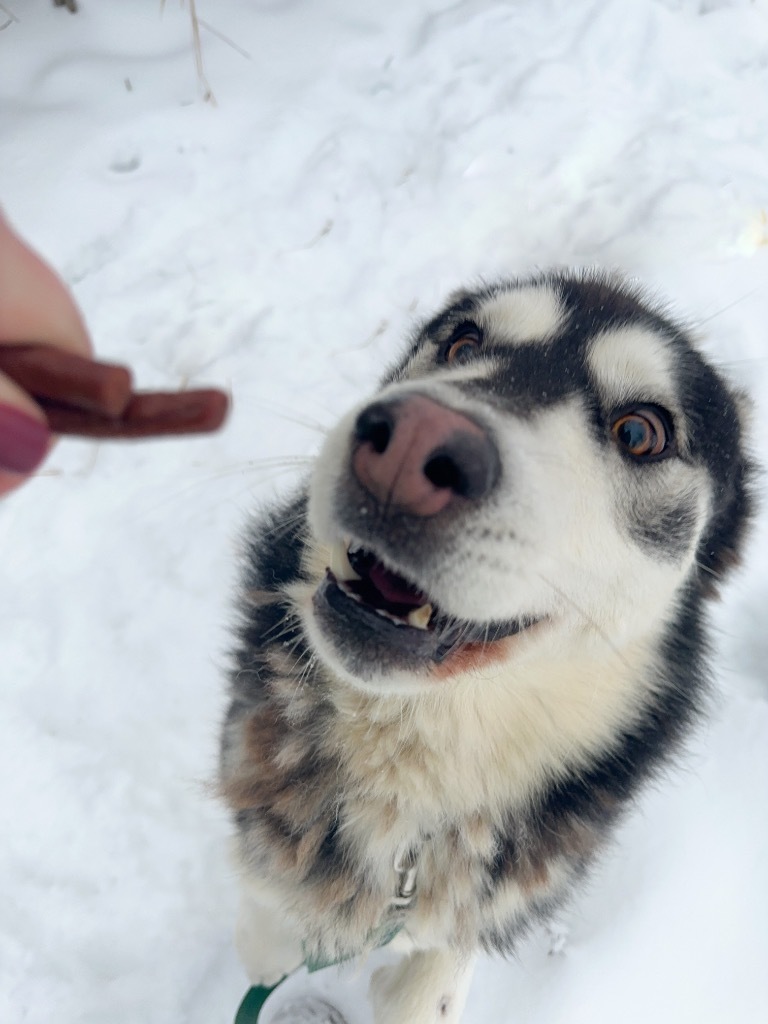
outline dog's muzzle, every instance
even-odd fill
[[[458,498],[473,501],[480,500],[491,491],[499,476],[500,458],[494,441],[484,428],[464,414],[419,394],[412,394],[406,397],[374,402],[361,412],[356,422],[351,463],[352,471],[362,487],[382,508],[418,517],[430,517],[438,514]]]
[[[501,477],[501,456],[492,432],[474,418],[421,393],[407,393],[372,402],[358,415],[351,433],[346,463],[335,498],[334,524],[343,538],[332,545],[329,564],[312,600],[315,620],[334,650],[334,657],[359,679],[379,678],[394,670],[417,672],[446,662],[452,655],[475,648],[481,653],[495,642],[525,630],[537,620],[527,615],[514,620],[474,622],[459,618],[442,609],[429,588],[430,545],[440,555],[470,514],[490,497]]]

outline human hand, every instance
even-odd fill
[[[0,346],[27,342],[44,343],[73,354],[90,357],[92,349],[82,318],[67,288],[55,272],[16,235],[0,212]],[[44,459],[54,441],[44,411],[27,392],[0,371],[0,497],[24,482]]]
[[[228,414],[228,395],[215,387],[174,392],[134,392],[131,371],[123,366],[97,362],[92,358],[90,341],[80,315],[64,283],[12,230],[0,213],[0,496],[22,484],[45,458],[56,432],[101,439],[133,440],[217,431]]]

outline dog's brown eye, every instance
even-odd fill
[[[479,347],[482,339],[479,329],[472,327],[468,327],[450,342],[445,352],[444,360],[447,364],[462,363],[470,359],[475,349]]]
[[[614,421],[611,428],[613,435],[619,444],[632,456],[639,459],[658,457],[667,451],[671,439],[669,427],[660,413],[649,407],[642,407],[623,414]]]

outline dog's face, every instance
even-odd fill
[[[599,642],[617,649],[661,630],[683,587],[712,584],[736,552],[746,517],[745,470],[738,405],[720,377],[692,347],[685,333],[623,285],[605,278],[552,275],[528,281],[507,283],[460,295],[417,334],[406,356],[375,397],[345,417],[332,432],[317,462],[310,493],[310,528],[321,577],[301,612],[315,649],[337,676],[375,691],[417,690],[499,659],[512,661],[573,643]]]

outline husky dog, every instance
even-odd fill
[[[248,542],[237,659],[222,744],[221,788],[234,816],[244,893],[238,945],[255,983],[271,983],[304,961],[331,962],[357,956],[391,940],[406,956],[372,977],[376,1024],[454,1024],[460,1019],[476,951],[509,953],[531,924],[545,921],[573,891],[642,785],[668,760],[700,710],[708,678],[703,606],[739,554],[751,507],[740,398],[694,348],[688,332],[624,282],[599,274],[552,273],[454,294],[443,311],[419,329],[375,396],[344,417],[327,438],[306,488],[256,521]]]

